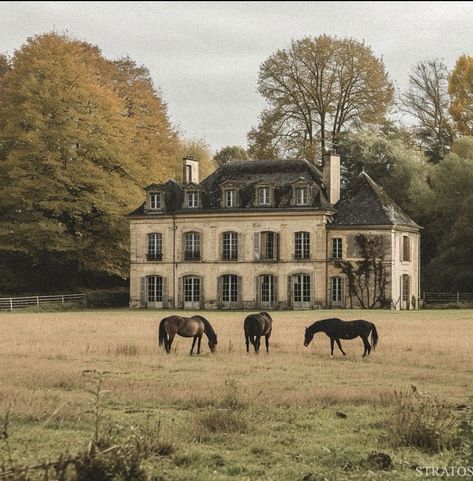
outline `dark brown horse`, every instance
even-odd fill
[[[215,352],[217,344],[217,335],[207,319],[199,315],[188,317],[184,317],[176,315],[162,319],[159,326],[159,332],[158,337],[160,346],[164,346],[167,353],[171,353],[171,346],[176,334],[188,338],[193,337],[192,347],[190,353],[192,355],[197,340],[197,354],[200,354],[201,340],[204,333],[209,341],[209,347],[212,353]]]
[[[244,325],[246,348],[247,352],[249,352],[249,342],[251,342],[257,354],[259,352],[261,336],[265,336],[266,349],[269,353],[269,340],[272,330],[272,319],[267,312],[260,312],[262,313],[249,315],[245,318]]]
[[[344,356],[346,355],[341,346],[340,339],[350,340],[360,336],[364,345],[364,352],[362,358],[370,354],[371,348],[375,349],[379,338],[375,325],[369,321],[363,320],[346,321],[336,318],[331,318],[314,322],[312,325],[306,328],[305,333],[304,346],[308,346],[317,332],[324,332],[330,338],[331,348],[331,355],[333,358],[334,344],[335,341]],[[371,333],[371,346],[368,338]]]

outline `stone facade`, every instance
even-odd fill
[[[332,182],[327,192],[320,172],[305,161],[238,162],[223,167],[199,184],[196,160],[185,158],[184,175],[189,182],[180,184],[172,180],[164,184],[153,184],[146,189],[146,199],[142,206],[129,215],[131,239],[130,305],[136,307],[207,309],[272,309],[334,307],[360,307],[360,298],[345,269],[357,268],[363,256],[356,244],[357,235],[374,240],[383,247],[377,254],[376,265],[383,267],[385,297],[393,309],[417,308],[419,296],[419,227],[398,210],[398,217],[391,220],[393,209],[384,193],[365,174],[360,190],[361,202],[375,203],[377,198],[382,200],[370,216],[378,222],[370,225],[363,219],[356,219],[355,196],[331,205],[328,199],[338,199],[340,187]],[[339,159],[333,155],[324,162],[332,171],[330,178],[339,180]],[[380,293],[366,286],[370,303]],[[388,214],[387,220],[380,216],[378,208],[385,209]]]

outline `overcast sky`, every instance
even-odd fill
[[[306,35],[328,34],[365,40],[378,56],[382,56],[392,78],[399,87],[405,86],[409,70],[418,61],[441,56],[450,68],[461,54],[473,55],[473,3],[465,2],[145,2],[0,2],[0,51],[11,54],[24,43],[28,36],[53,30],[99,45],[106,57],[115,58],[128,55],[149,68],[169,107],[171,119],[185,135],[205,139],[214,150],[229,144],[246,145],[246,133],[255,123],[264,103],[255,90],[259,65],[273,52]]]

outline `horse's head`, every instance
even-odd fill
[[[218,344],[217,340],[217,336],[215,333],[215,335],[211,337],[213,338],[209,338],[209,342],[208,344],[211,351],[213,354],[216,350],[217,344]]]
[[[314,332],[308,328],[306,326],[305,331],[304,346],[307,347],[313,339],[314,335]]]

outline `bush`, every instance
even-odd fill
[[[234,412],[224,409],[218,409],[212,408],[207,412],[199,416],[197,420],[198,427],[203,429],[208,432],[217,434],[222,433],[236,433],[245,432],[247,428],[247,424],[238,411]]]
[[[460,417],[457,434],[459,465],[466,466],[473,466],[473,400]]]
[[[129,293],[128,289],[115,289],[111,290],[103,290],[91,291],[85,294],[85,303],[87,307],[92,308],[126,307],[128,307],[129,303]]]
[[[437,399],[418,392],[416,387],[412,386],[411,392],[394,392],[394,410],[389,425],[392,442],[398,446],[409,446],[419,448],[428,451],[438,451],[452,446],[454,441],[454,427],[456,419],[449,406]]]

